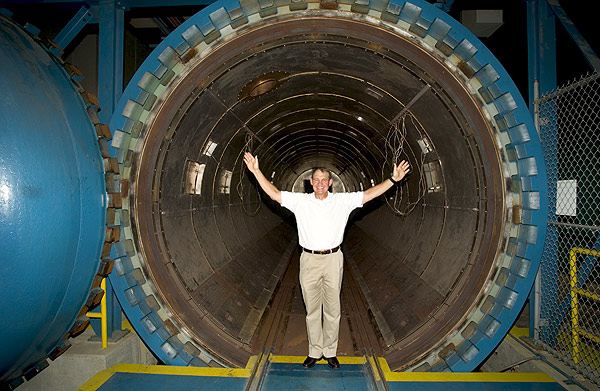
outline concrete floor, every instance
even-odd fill
[[[586,378],[546,351],[533,347],[526,337],[520,337],[514,330],[507,336],[479,369],[484,372],[510,372],[533,373],[546,373],[567,390],[572,391],[600,390],[599,386],[586,379]]]
[[[102,349],[100,340],[89,341],[96,335],[92,330],[88,329],[78,337],[70,340],[72,346],[54,361],[47,360],[50,365],[35,377],[18,387],[18,391],[73,391],[77,389],[99,372],[120,363],[129,363],[153,365],[157,363],[156,359],[143,343],[136,333],[130,332],[117,342],[108,342],[108,349]]]

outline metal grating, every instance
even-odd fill
[[[535,341],[575,368],[595,383],[600,384],[600,128],[600,73],[595,73],[559,89],[537,100],[538,118],[548,178],[548,192],[549,200],[548,229],[541,266],[541,293],[539,335]]]

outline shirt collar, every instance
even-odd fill
[[[327,193],[327,197],[324,199],[323,200],[317,199],[314,192],[312,193],[311,197],[313,200],[321,202],[325,202],[331,199],[332,195],[332,194],[329,190]]]

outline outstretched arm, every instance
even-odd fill
[[[363,192],[363,199],[362,203],[363,205],[368,202],[384,193],[395,184],[389,179],[387,179],[377,185],[372,187],[368,189]],[[399,181],[403,179],[410,169],[409,163],[404,160],[397,166],[394,162],[393,169],[392,179],[395,181]]]
[[[259,169],[258,157],[246,152],[244,155],[244,161],[249,170],[253,173],[257,180],[260,186],[267,195],[272,199],[280,204],[282,204],[281,191],[270,182]]]

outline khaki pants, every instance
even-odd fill
[[[343,273],[343,252],[339,250],[333,254],[319,255],[309,253],[302,251],[300,258],[300,270],[299,277],[307,313],[306,319],[309,348],[309,356],[314,358],[327,357],[335,357],[338,343],[339,325],[341,316],[340,301],[340,295]]]

